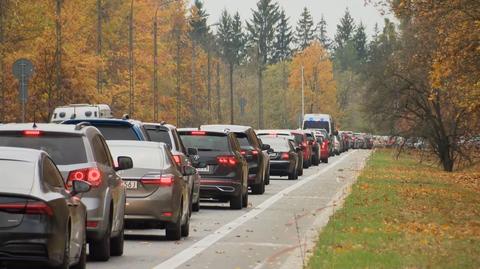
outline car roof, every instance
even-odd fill
[[[48,132],[69,133],[84,134],[84,128],[76,128],[76,125],[67,125],[48,123],[39,123],[35,124],[31,123],[10,123],[8,124],[0,125],[0,131],[13,131],[34,130],[38,130]]]
[[[142,122],[136,120],[112,119],[101,118],[97,118],[95,119],[79,119],[67,120],[61,123],[62,124],[76,124],[82,122],[88,122],[93,124],[97,123],[104,124],[119,125],[130,126],[134,126],[134,125],[138,126],[142,125]]]
[[[143,126],[144,124],[145,128],[158,127],[165,127],[167,129],[174,130],[172,129],[177,129],[175,125],[169,124],[164,123],[166,124],[156,123],[145,123],[144,121]]]
[[[229,133],[235,134],[231,132],[226,132],[222,130],[200,130],[193,128],[180,128],[182,129],[177,129],[177,131],[180,135],[183,134],[191,132],[199,131],[200,132],[205,131],[203,132],[214,134],[222,134],[228,137]]]
[[[202,130],[218,130],[223,131],[228,129],[228,131],[233,132],[245,132],[252,128],[253,131],[253,128],[249,126],[235,125],[223,125],[218,124],[214,125],[201,125],[199,129]]]
[[[0,159],[14,160],[19,161],[30,162],[34,163],[38,161],[45,152],[40,150],[26,148],[8,147],[0,147]]]
[[[164,143],[160,142],[144,141],[130,140],[108,140],[106,141],[108,146],[122,146],[141,147],[152,147],[163,148],[168,146]]]

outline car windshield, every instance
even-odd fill
[[[265,145],[266,144],[270,145],[271,149],[272,149],[276,152],[288,152],[290,151],[290,147],[289,144],[287,140],[282,138],[263,138],[262,141]]]
[[[185,147],[190,148],[196,148],[200,151],[223,151],[221,152],[229,151],[228,139],[226,135],[187,135],[183,134],[185,135],[181,135],[182,140]]]
[[[48,135],[48,134],[36,137],[12,135],[4,135],[0,134],[0,146],[28,148],[42,150],[48,153],[53,160],[58,165],[66,165],[84,163],[88,162],[87,161],[86,151],[82,136],[63,136],[59,134]]]
[[[98,128],[106,140],[140,140],[131,126],[117,125],[113,126],[109,125],[97,125],[94,127]]]
[[[166,144],[170,146],[171,149],[172,147],[172,141],[169,132],[166,130],[155,129],[153,130],[149,129],[147,131],[150,137],[151,141],[157,142],[161,142]]]

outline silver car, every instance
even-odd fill
[[[126,194],[124,184],[115,171],[129,167],[115,167],[110,152],[102,135],[98,130],[87,123],[82,123],[75,125],[39,124],[7,124],[0,126],[0,146],[18,147],[44,150],[51,156],[66,181],[68,187],[73,180],[83,180],[89,182],[92,187],[91,191],[85,194],[82,199],[87,208],[87,240],[89,244],[89,255],[94,260],[105,261],[109,259],[111,255],[118,256],[123,254],[124,214]],[[123,165],[130,162],[119,160],[119,164]]]

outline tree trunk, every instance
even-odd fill
[[[181,56],[180,54],[181,50],[181,39],[179,29],[175,29],[174,32],[176,36],[176,58],[176,106],[176,126],[180,128],[180,112],[181,88],[180,84],[181,76],[180,72]],[[174,26],[177,27],[179,26]]]
[[[0,0],[0,123],[5,121],[5,89],[4,82],[5,84],[5,79],[4,56],[4,39],[5,32],[4,34],[5,29],[4,22],[5,24],[6,3],[4,0]]]
[[[210,37],[207,38],[209,38],[208,42],[207,55],[207,104],[208,108],[207,109],[208,113],[207,118],[207,123],[209,124],[211,120],[211,50]]]
[[[288,110],[287,106],[288,102],[288,82],[287,78],[286,65],[285,60],[282,60],[282,77],[283,97],[283,111],[282,109],[283,115],[283,126],[287,126],[288,122]]]
[[[133,42],[133,8],[134,0],[131,0],[130,12],[129,17],[129,71],[129,113],[130,117],[134,117],[134,80],[133,67],[134,63]]]
[[[218,123],[220,123],[222,122],[221,105],[221,97],[220,93],[221,89],[220,82],[220,64],[221,63],[217,62],[216,69],[216,82],[217,108],[217,117]]]
[[[62,0],[56,0],[56,17],[55,21],[56,37],[56,45],[55,60],[56,80],[56,84],[57,98],[61,98],[63,104],[65,100],[65,95],[62,91],[62,35],[61,18]],[[49,113],[51,112],[52,108],[49,106]]]
[[[233,81],[234,65],[235,64],[231,63],[229,65],[229,75],[230,93],[230,124],[234,124],[234,95],[233,97],[234,90]]]
[[[153,53],[154,57],[153,76],[153,114],[154,112],[153,118],[154,122],[158,122],[158,54],[157,33],[158,29],[157,24],[157,14],[155,14],[154,20],[153,35],[154,49]]]
[[[258,117],[259,115],[258,121],[258,125],[259,129],[264,129],[264,119],[263,100],[263,73],[262,66],[261,63],[258,69]]]
[[[96,28],[97,34],[96,54],[99,59],[101,57],[102,49],[102,21],[103,13],[101,0],[97,0],[96,2],[97,8],[97,30]],[[102,69],[100,65],[100,63],[98,63],[97,74],[97,91],[98,93],[102,93]]]
[[[191,88],[192,108],[192,116],[191,123],[194,127],[195,126],[199,123],[197,121],[198,117],[197,113],[196,94],[195,88],[196,70],[195,64],[196,60],[196,43],[194,38],[192,38],[192,52],[191,73]]]

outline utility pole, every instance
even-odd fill
[[[103,13],[101,0],[97,0],[96,2],[97,8],[97,41],[96,54],[98,58],[101,58],[102,48],[102,21]],[[102,68],[100,64],[99,65],[97,69],[97,93],[102,93]]]
[[[195,87],[196,71],[196,44],[195,37],[193,37],[192,39],[191,37],[192,43],[192,52],[191,73],[191,88],[192,108],[193,113],[192,118],[192,123],[195,127],[196,126],[198,122],[197,121],[198,117],[197,116],[196,93]]]
[[[207,119],[207,124],[210,124],[211,118],[211,38],[209,34],[208,33],[207,40],[207,103],[208,109],[207,107],[208,112]]]
[[[56,11],[55,15],[56,15],[55,21],[56,39],[55,63],[56,79],[56,83],[57,98],[61,97],[62,101],[64,101],[64,97],[65,95],[61,92],[62,90],[62,73],[61,69],[62,63],[62,40],[61,17],[62,0],[56,0]],[[49,106],[49,110],[50,112],[50,108]]]
[[[158,51],[157,36],[158,28],[157,21],[157,17],[158,7],[156,8],[153,26],[154,51],[153,53],[154,57],[153,58],[154,62],[153,87],[153,111],[154,115],[153,116],[154,122],[158,122]]]
[[[4,57],[4,50],[3,46],[4,42],[4,18],[6,14],[7,5],[6,1],[2,0],[0,0],[0,73],[0,99],[1,97],[0,104],[0,122],[4,122],[5,120],[5,88],[4,84],[5,82],[5,78]]]
[[[217,119],[219,123],[222,122],[221,108],[221,104],[220,85],[220,64],[221,63],[217,62],[216,69],[216,86],[217,104]]]
[[[302,64],[301,69],[302,83],[301,96],[302,100],[301,114],[302,112],[301,117],[300,123],[303,119],[305,114],[305,108],[304,91],[304,67]],[[302,128],[302,126],[299,127]]]
[[[129,113],[130,117],[133,117],[134,111],[134,87],[133,66],[134,57],[133,50],[133,8],[134,0],[131,0],[130,12],[129,17],[129,70]]]

